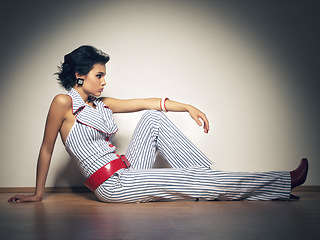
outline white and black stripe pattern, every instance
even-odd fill
[[[255,173],[231,172],[225,172],[208,169],[212,162],[183,135],[163,113],[156,111],[147,111],[138,124],[126,155],[131,164],[131,168],[127,169],[122,169],[96,189],[95,193],[101,201],[110,202],[144,202],[166,200],[191,199],[218,200],[267,200],[280,199],[285,200],[290,198],[291,181],[289,172],[278,171]],[[166,159],[172,167],[171,169],[151,169],[155,161],[156,154],[158,150]]]
[[[288,172],[248,173],[229,173],[198,167],[179,169],[176,168],[168,169],[129,169],[123,170],[101,185],[96,191],[97,196],[101,201],[110,202],[122,202],[126,203],[137,202],[143,202],[167,200],[197,199],[210,200],[271,200],[278,199],[285,200],[289,199],[290,187],[290,177]]]
[[[212,163],[190,140],[186,138],[182,132],[161,112],[152,110],[154,111],[147,111],[143,116],[137,126],[126,154],[127,159],[130,161],[132,168],[141,169],[145,169],[152,168],[156,158],[156,154],[158,150],[167,161],[172,168],[185,168],[195,166],[201,166],[209,168]]]
[[[290,172],[241,173],[235,173],[216,171],[208,168],[212,162],[181,133],[164,114],[157,111],[147,111],[138,124],[126,155],[132,166],[128,169],[121,169],[96,189],[95,193],[101,201],[110,202],[142,202],[166,200],[189,199],[220,200],[257,200],[288,199],[290,194]],[[72,98],[73,110],[76,120],[67,138],[65,145],[68,152],[77,159],[83,174],[88,177],[108,162],[119,157],[115,153],[116,148],[111,143],[117,129],[111,111],[100,100],[94,99],[95,109],[86,104],[78,93],[73,89],[67,94]],[[172,167],[168,169],[152,169],[158,151],[163,155]]]

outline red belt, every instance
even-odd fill
[[[131,166],[129,162],[123,154],[121,157],[110,162],[99,169],[88,178],[84,183],[84,185],[93,191],[97,188],[117,171],[123,168],[127,168]]]

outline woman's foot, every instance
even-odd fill
[[[290,172],[291,178],[291,189],[292,189],[303,184],[305,181],[307,176],[308,170],[308,160],[305,158],[304,157],[301,161],[299,166],[294,170]]]

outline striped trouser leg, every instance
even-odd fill
[[[290,198],[291,182],[289,172],[275,171],[255,173],[237,172],[228,172],[218,171],[201,167],[191,167],[193,168],[145,169],[131,169],[120,170],[120,174],[116,175],[101,185],[96,192],[98,197],[101,201],[110,202],[137,203],[141,202],[178,200],[187,199],[218,200],[273,200],[275,199],[286,200]]]
[[[259,200],[288,199],[290,195],[291,185],[290,173],[277,171],[256,173],[234,172],[225,172],[208,169],[212,162],[184,136],[166,117],[163,113],[156,111],[148,111],[142,118],[138,124],[126,155],[131,164],[130,168],[121,170],[98,188],[96,192],[99,199],[106,202],[144,202],[166,200],[191,199],[218,200]],[[155,161],[157,152],[158,150],[169,163],[173,167],[168,169],[151,169]]]
[[[209,167],[212,163],[187,137],[161,112],[157,111],[147,111],[143,116],[139,122],[133,135],[131,142],[127,151],[126,156],[130,162],[133,169],[148,169],[153,167],[156,157],[158,151],[168,162],[172,168],[183,168],[195,166]]]

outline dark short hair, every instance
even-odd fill
[[[92,46],[87,45],[83,45],[64,56],[64,61],[59,67],[58,65],[59,72],[55,73],[58,77],[59,83],[67,90],[69,90],[76,85],[76,78],[75,73],[80,73],[78,74],[84,75],[88,74],[96,63],[101,63],[106,64],[110,59],[108,55]]]

